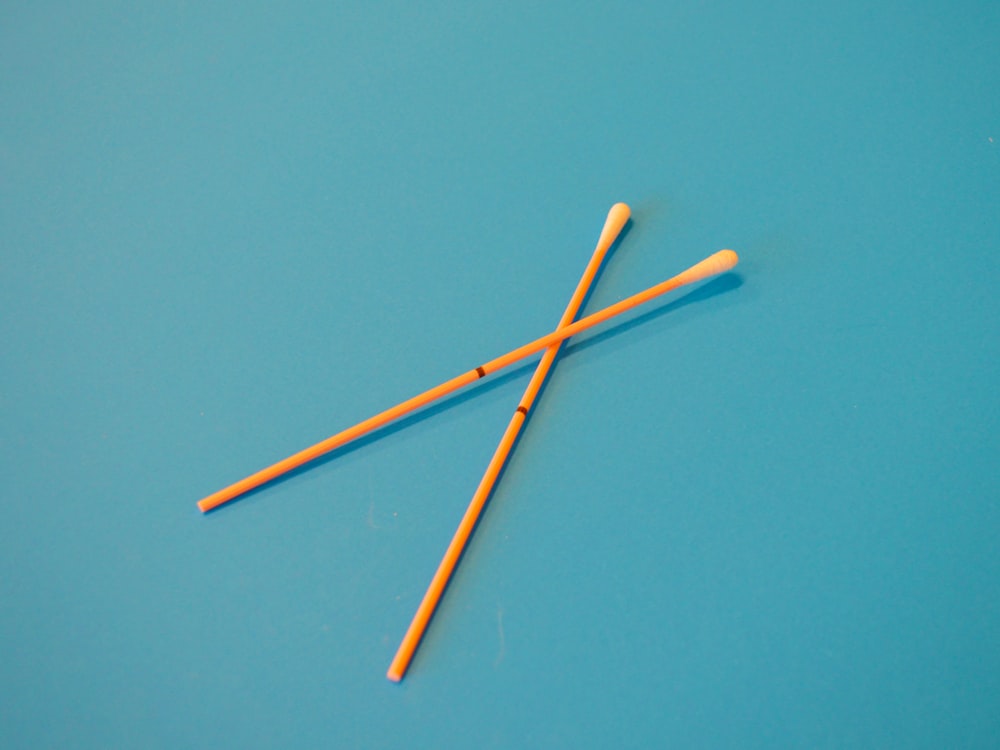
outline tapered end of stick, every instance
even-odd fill
[[[737,254],[732,250],[726,249],[713,254],[704,260],[675,277],[679,285],[690,284],[730,270],[737,265],[739,259]]]
[[[213,506],[205,499],[198,501],[197,505],[199,510],[203,513],[207,513],[211,510]]]
[[[612,245],[630,218],[631,211],[627,204],[619,202],[614,205],[610,210],[600,236],[597,247],[605,251]]]
[[[223,494],[226,491],[220,491],[201,499],[197,504],[199,509],[202,513],[206,513],[229,501],[233,496],[227,496]]]
[[[398,683],[402,680],[403,674],[399,672],[392,668],[390,668],[386,675],[389,680],[393,682]]]

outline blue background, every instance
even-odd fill
[[[1000,4],[913,2],[489,3],[4,3],[0,16],[0,743],[6,748],[336,747],[340,748],[867,747],[985,748],[1000,746],[1000,314],[993,298],[1000,262]],[[553,328],[592,250],[608,208],[621,199],[634,215],[586,307],[589,313],[660,281],[724,246],[742,254],[736,272],[602,327],[567,346],[404,683],[390,684],[383,674],[533,368],[531,362],[206,517],[194,505],[201,496]]]

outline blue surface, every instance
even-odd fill
[[[0,13],[0,645],[0,743],[4,748],[213,747],[443,748],[770,747],[996,748],[1000,743],[1000,314],[994,300],[1000,242],[1000,8],[996,2],[781,3],[517,4],[234,4],[10,3]],[[580,338],[565,350],[406,679],[396,686],[383,674],[532,370],[528,364],[205,518],[194,505],[205,494],[553,328],[590,254],[608,207],[620,199],[633,205],[633,220],[586,307],[589,313],[664,279],[723,246],[742,254],[738,271]]]

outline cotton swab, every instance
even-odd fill
[[[200,500],[197,505],[203,513],[211,510],[322,455],[342,446],[356,439],[477,380],[513,364],[556,343],[575,335],[673,290],[729,270],[738,262],[738,255],[732,250],[721,250],[678,275],[513,350],[384,411]]]
[[[388,679],[398,683],[403,677],[481,513],[538,392],[545,380],[562,344],[559,340],[546,349],[468,507],[422,600],[387,672]],[[620,203],[611,208],[596,248],[559,322],[557,330],[562,329],[573,321],[585,296],[588,292],[608,250],[629,218],[630,211],[627,205]]]

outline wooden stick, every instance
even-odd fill
[[[250,476],[200,500],[197,506],[205,513],[316,458],[486,376],[511,365],[554,344],[595,326],[677,288],[729,270],[738,262],[738,255],[732,250],[721,250],[678,275],[513,350],[359,423]]]
[[[398,683],[404,676],[462,553],[535,399],[551,368],[563,342],[559,341],[547,347],[522,398],[509,423],[478,487],[419,606],[387,672],[387,678]],[[629,218],[630,211],[627,205],[620,203],[612,207],[594,252],[557,326],[558,331],[573,321],[609,249]]]

